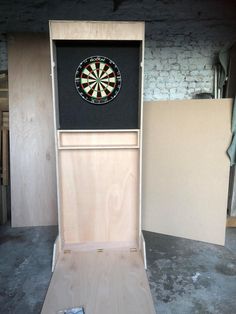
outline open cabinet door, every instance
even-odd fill
[[[66,309],[83,306],[86,314],[117,314],[154,314],[155,312],[145,271],[145,249],[141,229],[141,172],[142,150],[142,90],[144,39],[144,22],[102,22],[50,21],[50,35],[56,147],[59,218],[59,236],[55,246],[59,254],[55,253],[57,260],[42,312],[46,314],[57,313]]]
[[[82,306],[85,310],[85,314],[120,314],[124,313],[127,314],[131,313],[138,314],[154,314],[155,312],[149,286],[141,257],[139,252],[131,252],[119,250],[109,250],[102,252],[93,251],[89,252],[73,252],[60,255],[50,285],[42,311],[42,314],[56,313],[60,310]]]
[[[224,245],[225,237],[228,192],[229,172],[230,163],[226,152],[231,140],[231,121],[232,99],[196,100],[147,102],[144,106],[144,125],[143,192],[143,229],[154,232]]]

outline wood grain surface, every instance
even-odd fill
[[[139,139],[139,134],[138,130],[132,131],[127,131],[120,132],[111,131],[95,132],[97,131],[91,132],[78,132],[80,131],[74,132],[59,132],[58,137],[60,147],[63,148],[71,147],[72,148],[82,148],[87,147],[88,149],[91,145],[91,148],[101,147],[105,148],[114,147],[138,147]]]
[[[138,186],[138,151],[131,149],[111,150],[84,150],[60,151],[59,156],[60,190],[60,202],[61,206],[62,236],[65,244],[73,243],[96,242],[125,242],[130,241],[138,243],[138,230],[139,226],[138,215],[138,195],[139,191]]]
[[[136,252],[110,251],[102,252],[74,252],[62,254],[56,266],[43,307],[41,314],[54,314],[63,309],[79,306],[84,306],[86,314],[155,314],[154,307],[146,274],[140,253]]]
[[[50,21],[50,33],[51,39],[56,40],[144,40],[144,22],[139,22],[101,21]]]
[[[144,126],[143,199],[143,229],[154,232],[224,245],[226,221],[230,162],[226,152],[231,140],[231,121],[232,99],[224,99],[210,100],[197,100],[171,101],[147,102],[144,107]]]
[[[10,121],[10,155],[11,177],[11,191],[12,227],[51,225],[57,224],[57,220],[55,154],[53,128],[53,119],[52,98],[50,74],[50,56],[48,35],[44,34],[14,34],[9,37],[9,99]]]

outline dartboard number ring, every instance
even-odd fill
[[[88,102],[98,105],[107,103],[114,99],[118,94],[120,90],[121,86],[121,75],[119,70],[116,64],[110,59],[106,57],[102,56],[91,56],[82,61],[78,67],[75,74],[75,85],[78,92],[80,96]]]

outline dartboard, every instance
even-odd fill
[[[119,70],[116,64],[110,59],[106,57],[102,56],[91,56],[82,61],[78,67],[75,74],[75,85],[78,92],[81,97],[87,101],[94,104],[104,104],[109,102],[115,98],[119,92],[121,87],[121,75]]]

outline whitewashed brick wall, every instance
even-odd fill
[[[169,39],[164,42],[158,42],[158,40],[146,40],[145,61],[144,100],[157,100],[180,99],[189,99],[194,98],[197,93],[207,92],[208,93],[213,93],[213,88],[214,72],[213,67],[218,53],[223,45],[220,43],[215,43],[212,41],[198,40],[200,41],[192,41],[184,36],[177,36],[177,37]]]
[[[0,71],[7,70],[7,49],[6,38],[5,36],[0,34]]]
[[[195,94],[203,92],[213,93],[213,66],[217,54],[223,45],[218,42],[204,40],[194,41],[187,37],[178,35],[161,41],[146,38],[145,59],[144,90],[144,100],[189,99],[194,98]],[[4,35],[0,35],[0,70],[7,70],[7,50],[6,39]]]

